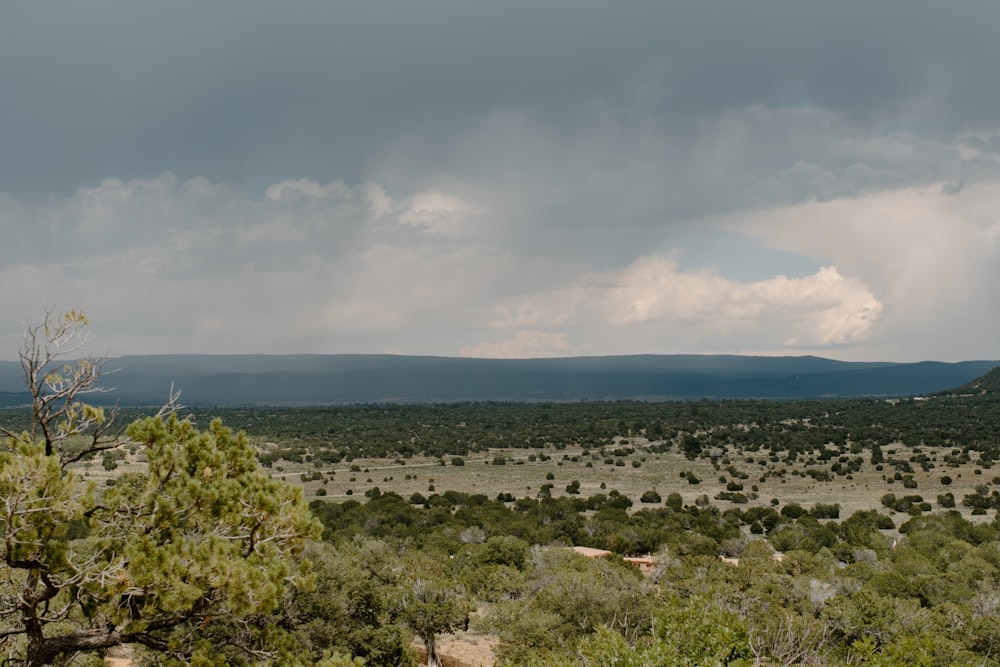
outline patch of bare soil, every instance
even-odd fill
[[[498,638],[465,632],[452,635],[444,635],[438,639],[438,651],[441,656],[444,667],[493,667],[495,663],[494,649]],[[426,665],[426,656],[422,640],[415,640],[414,645],[419,657],[419,664]]]
[[[493,667],[495,663],[494,649],[498,638],[465,632],[440,637],[438,641],[439,650],[444,667]],[[110,650],[105,660],[108,667],[133,667],[133,656],[130,647],[117,647]],[[426,657],[422,641],[415,640],[414,645],[421,664],[426,664]]]
[[[109,650],[105,660],[106,664],[110,667],[131,667],[133,663],[133,657],[131,649],[126,646],[120,646]]]

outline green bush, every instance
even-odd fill
[[[650,504],[655,504],[659,503],[663,500],[660,495],[657,491],[653,490],[648,490],[643,493],[640,497],[640,502]]]

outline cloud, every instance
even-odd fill
[[[951,193],[936,183],[923,188],[906,188],[859,197],[751,212],[728,217],[721,223],[729,229],[757,238],[775,248],[820,258],[869,286],[884,304],[884,318],[870,340],[872,358],[991,358],[997,355],[995,332],[1000,330],[1000,314],[993,306],[1000,297],[1000,255],[995,243],[1000,196],[1000,181],[976,183]]]
[[[7,197],[0,198],[0,234],[12,241],[0,248],[0,281],[11,287],[3,301],[10,317],[0,324],[0,357],[12,358],[20,341],[19,323],[47,307],[83,306],[90,313],[98,339],[116,354],[176,352],[384,352],[456,354],[470,342],[470,331],[486,328],[493,301],[548,280],[565,270],[558,259],[516,256],[507,248],[491,244],[476,232],[487,209],[465,196],[436,189],[390,195],[380,184],[319,183],[306,179],[274,183],[259,200],[230,186],[198,178],[186,182],[166,173],[153,179],[111,180],[36,205]]]
[[[789,278],[782,276],[754,283],[738,283],[710,274],[686,274],[678,272],[674,263],[660,258],[641,258],[620,275],[621,285],[613,289],[612,310],[618,312],[618,320],[627,323],[686,321],[702,323],[721,336],[739,337],[745,346],[752,339],[754,330],[760,331],[769,324],[778,324],[790,336],[782,342],[787,346],[813,347],[862,341],[882,310],[882,305],[870,291],[857,281],[846,281],[834,267],[825,267],[813,275],[802,278]],[[767,346],[780,342],[772,340],[760,344]]]
[[[19,341],[19,323],[46,306],[88,308],[102,343],[117,354],[169,352],[395,352],[487,356],[537,356],[583,354],[763,351],[824,353],[845,358],[888,359],[994,357],[998,314],[988,306],[999,296],[996,210],[1000,210],[1000,181],[975,183],[949,195],[937,184],[741,212],[705,220],[687,231],[726,230],[747,242],[720,246],[736,263],[759,247],[816,259],[820,268],[789,276],[776,269],[756,280],[729,276],[715,267],[682,265],[683,236],[666,252],[635,252],[642,225],[621,229],[621,261],[529,244],[498,199],[475,200],[468,189],[435,188],[393,193],[383,185],[285,181],[270,187],[262,198],[202,178],[184,181],[167,173],[151,180],[110,180],[39,205],[0,197],[0,233],[12,241],[1,248],[0,281],[9,286],[3,303],[10,316],[0,327],[1,355],[11,359]],[[564,231],[569,246],[579,230]],[[727,259],[721,254],[713,265],[724,268]]]
[[[375,164],[372,179],[391,188],[432,192],[440,188],[455,196],[474,201],[478,207],[475,225],[477,237],[522,252],[578,260],[600,267],[623,266],[645,251],[668,252],[680,245],[688,232],[712,226],[711,220],[722,216],[812,202],[854,198],[931,184],[988,182],[1000,177],[1000,166],[961,150],[963,139],[927,137],[897,131],[887,133],[831,111],[812,107],[781,108],[758,105],[708,114],[692,119],[665,117],[650,110],[613,107],[591,102],[569,112],[557,128],[530,110],[508,109],[491,113],[459,127],[445,141],[433,136],[413,139]]]
[[[28,318],[44,304],[85,306],[118,353],[170,351],[378,351],[389,348],[423,352],[535,356],[580,350],[588,352],[673,349],[649,338],[654,334],[669,340],[673,325],[708,328],[716,345],[729,345],[750,332],[769,345],[792,338],[810,346],[862,339],[879,306],[863,288],[830,269],[804,279],[779,278],[745,285],[707,272],[684,272],[671,259],[655,255],[638,257],[622,269],[601,271],[579,260],[515,252],[476,230],[497,222],[486,206],[434,189],[393,198],[380,185],[321,184],[305,179],[274,184],[259,201],[236,189],[201,179],[182,181],[166,173],[152,180],[109,180],[42,205],[26,205],[7,197],[0,212],[0,232],[17,239],[19,230],[47,227],[45,234],[8,245],[0,276],[4,284],[24,286],[6,305]],[[788,327],[779,339],[765,331],[771,319]],[[488,339],[499,329],[513,332],[509,340]],[[54,246],[42,238],[59,238]]]
[[[832,266],[802,278],[775,277],[764,281],[745,283],[728,280],[710,272],[684,272],[672,258],[645,255],[619,271],[580,276],[578,285],[536,294],[529,298],[497,305],[493,328],[514,331],[514,337],[498,344],[488,343],[468,349],[477,354],[495,349],[527,356],[529,351],[547,348],[577,354],[625,353],[631,350],[666,353],[696,350],[767,349],[783,346],[810,350],[862,342],[882,313],[882,304],[861,282],[845,279]]]
[[[0,59],[20,64],[0,71],[0,144],[6,148],[0,166],[0,270],[10,322],[0,325],[0,355],[9,356],[19,336],[15,322],[46,304],[87,305],[117,351],[384,351],[526,355],[661,351],[804,350],[867,358],[996,356],[997,220],[1000,160],[999,88],[986,86],[1000,51],[994,32],[1000,5],[958,12],[924,2],[847,0],[830,7],[773,0],[722,4],[575,1],[528,8],[520,3],[471,4],[450,0],[369,4],[221,2],[205,7],[185,0],[153,6],[96,0],[99,8],[58,0],[8,11],[0,27]]]
[[[417,192],[410,200],[408,207],[396,216],[400,223],[418,227],[430,232],[450,236],[466,235],[474,231],[470,228],[473,220],[484,215],[487,211],[479,206],[455,196],[446,194],[436,190]]]
[[[0,61],[20,63],[0,73],[6,103],[0,110],[0,143],[6,147],[0,179],[19,198],[36,201],[106,177],[149,178],[168,169],[184,180],[200,176],[235,184],[257,197],[272,184],[303,175],[318,182],[377,180],[381,161],[397,158],[419,163],[425,174],[452,173],[445,146],[471,128],[505,114],[529,116],[553,138],[583,130],[578,119],[598,108],[627,127],[665,128],[681,139],[701,122],[752,109],[817,109],[860,129],[860,136],[900,134],[945,140],[974,131],[994,136],[999,93],[988,85],[1000,48],[989,28],[1000,20],[1000,9],[986,3],[959,13],[929,3],[889,0],[874,7],[862,0],[847,0],[829,8],[768,0],[750,4],[731,0],[713,8],[696,3],[627,1],[612,6],[591,0],[537,7],[516,2],[474,6],[450,0],[342,4],[293,0],[278,6],[256,0],[215,2],[210,6],[185,0],[154,6],[96,0],[85,9],[70,0],[58,0],[37,8],[29,4],[6,13],[0,29]],[[801,160],[829,169],[809,156],[809,144],[823,139],[819,133],[806,143]],[[751,140],[734,129],[723,142]],[[490,155],[482,155],[476,167],[488,169]]]
[[[512,339],[496,342],[484,342],[474,346],[463,347],[459,356],[486,358],[513,359],[566,356],[571,350],[565,333],[538,331],[517,331]]]

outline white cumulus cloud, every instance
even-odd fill
[[[498,304],[493,327],[514,332],[514,336],[500,344],[487,343],[469,350],[517,349],[522,353],[546,347],[533,344],[540,339],[560,352],[580,354],[644,352],[682,352],[694,350],[762,349],[786,346],[815,349],[863,341],[884,310],[878,299],[861,281],[843,278],[835,267],[826,267],[811,275],[799,278],[780,276],[757,282],[737,282],[707,271],[683,271],[671,257],[643,256],[621,270],[584,274],[572,286],[536,293],[527,298]]]

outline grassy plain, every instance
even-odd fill
[[[847,476],[834,476],[831,481],[818,481],[807,475],[794,475],[792,470],[804,470],[808,467],[769,462],[766,452],[744,454],[733,448],[720,452],[718,470],[709,459],[689,460],[675,450],[663,453],[646,452],[642,441],[631,441],[633,453],[619,457],[592,457],[590,452],[579,448],[526,450],[491,450],[488,454],[462,457],[464,465],[452,465],[452,457],[438,458],[414,457],[401,463],[394,459],[356,459],[349,464],[325,467],[284,462],[273,467],[272,474],[303,486],[306,498],[339,501],[353,499],[365,502],[365,493],[376,487],[382,492],[392,491],[406,498],[417,492],[425,496],[450,490],[484,494],[492,498],[503,492],[518,497],[536,497],[544,484],[550,484],[553,497],[567,495],[566,486],[578,480],[580,498],[616,490],[634,501],[633,510],[652,505],[639,502],[642,493],[654,489],[664,500],[672,491],[681,494],[685,504],[694,504],[699,496],[705,495],[720,508],[770,505],[775,497],[782,506],[795,502],[808,508],[817,503],[839,503],[843,519],[858,510],[878,509],[893,514],[880,504],[884,494],[920,495],[938,511],[937,495],[951,492],[957,501],[956,507],[969,519],[993,517],[972,517],[971,510],[960,505],[963,497],[981,483],[1000,490],[1000,476],[972,462],[951,466],[940,462],[951,449],[920,447],[934,467],[925,472],[917,465],[911,474],[918,487],[906,489],[888,464],[878,471],[870,462],[870,453],[865,452],[862,470]],[[757,495],[744,504],[715,499],[731,480],[743,484],[743,493]],[[693,485],[680,473],[689,472],[702,481]],[[727,469],[731,467],[748,478],[736,480]],[[768,468],[785,468],[785,475],[768,474]],[[322,472],[323,480],[302,479]],[[899,455],[908,457],[912,451],[899,447]],[[505,460],[505,465],[495,465],[498,456]],[[884,453],[891,456],[897,449],[890,447]],[[947,476],[953,480],[949,485],[940,481]]]
[[[662,453],[646,452],[647,443],[639,439],[626,442],[631,454],[607,457],[580,448],[552,449],[495,449],[483,454],[460,457],[464,465],[453,465],[451,455],[443,459],[416,456],[408,459],[360,458],[349,463],[317,467],[310,463],[278,462],[269,473],[301,487],[307,500],[343,501],[350,499],[365,502],[366,493],[377,487],[381,492],[394,492],[408,499],[415,492],[425,496],[450,490],[484,494],[492,499],[504,492],[519,497],[537,497],[544,484],[549,484],[552,497],[571,495],[586,497],[615,490],[633,500],[633,511],[654,505],[640,502],[643,493],[653,489],[664,499],[673,491],[681,495],[685,504],[693,504],[704,494],[719,508],[771,505],[774,498],[783,506],[794,502],[808,508],[817,503],[841,505],[841,519],[858,510],[878,509],[894,515],[880,503],[884,494],[919,495],[938,511],[937,495],[952,493],[963,516],[970,519],[992,519],[992,515],[975,517],[960,501],[980,484],[1000,491],[1000,468],[988,470],[974,462],[955,465],[941,463],[949,448],[920,447],[934,467],[927,472],[916,466],[911,474],[918,487],[906,489],[887,464],[880,470],[870,463],[870,452],[863,453],[865,462],[860,471],[823,482],[792,471],[818,467],[770,462],[766,451],[746,454],[731,447],[719,452],[718,469],[708,458],[690,460],[675,450]],[[146,468],[140,457],[128,456],[112,471],[105,470],[97,460],[79,466],[85,477],[101,482],[127,472]],[[714,498],[732,481],[742,484],[748,503],[738,503]],[[884,453],[909,456],[913,450],[889,447]],[[570,495],[565,487],[578,480],[580,492]],[[681,473],[690,472],[701,482],[692,485]],[[729,473],[729,467],[748,476],[741,480]],[[787,470],[785,475],[768,474],[774,468]],[[950,485],[942,482],[943,476],[952,478]],[[499,456],[506,462],[502,465],[495,464]]]
[[[302,486],[306,500],[363,501],[376,489],[404,496],[441,494],[447,491],[534,498],[546,491],[553,496],[571,495],[570,484],[580,498],[616,491],[632,499],[634,511],[653,504],[640,502],[643,494],[654,490],[664,502],[670,493],[679,493],[686,505],[706,500],[721,508],[797,503],[808,508],[818,503],[841,505],[841,519],[858,510],[892,511],[881,503],[884,495],[918,496],[934,510],[947,509],[937,498],[952,493],[956,509],[969,519],[993,518],[994,510],[975,516],[961,501],[979,490],[979,499],[1000,492],[1000,467],[990,468],[998,437],[995,401],[938,400],[921,402],[844,401],[824,403],[505,405],[347,407],[327,410],[282,410],[266,408],[229,411],[224,420],[248,431],[272,475]],[[129,454],[109,472],[98,458],[80,466],[86,474],[100,482],[130,470],[142,470],[141,454]],[[647,440],[649,429],[666,431],[671,441]],[[745,495],[739,503],[718,495],[728,492]],[[464,448],[470,452],[461,456],[436,453]],[[863,442],[853,442],[848,433],[857,433]],[[892,442],[893,434],[911,444]],[[381,456],[364,456],[364,452],[383,452]],[[435,451],[434,457],[414,452]],[[882,458],[872,463],[873,450]]]

